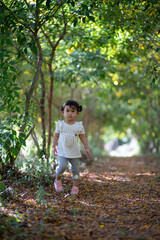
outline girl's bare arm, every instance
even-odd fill
[[[59,133],[55,133],[53,137],[52,147],[53,151],[53,153],[56,157],[57,155],[57,148],[56,148],[58,141],[59,137]]]
[[[87,140],[84,134],[80,134],[79,136],[80,140],[84,146],[85,149],[87,154],[87,157],[91,157],[91,153],[88,146]]]

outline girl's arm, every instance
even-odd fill
[[[59,133],[55,133],[53,137],[52,147],[53,151],[53,153],[56,157],[58,153],[57,152],[57,148],[56,148],[59,137]]]
[[[91,157],[91,153],[88,146],[87,140],[84,134],[79,134],[79,137],[82,143],[83,144],[87,154],[87,157]]]

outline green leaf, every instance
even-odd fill
[[[24,52],[26,55],[28,51],[27,52],[27,48],[26,49],[25,47]]]
[[[47,0],[46,2],[46,6],[49,10],[50,6],[51,0]]]
[[[25,133],[22,132],[19,134],[19,138],[25,138],[26,134],[25,136]]]
[[[23,29],[24,27],[21,25],[19,27],[19,34]]]
[[[16,136],[16,134],[17,134],[15,130],[12,130],[12,134]]]
[[[12,42],[11,39],[7,38],[6,41],[7,45],[12,46]]]
[[[18,113],[22,112],[21,111],[19,107],[16,107],[16,112]]]
[[[90,15],[88,16],[89,20],[90,20],[94,22],[95,22],[95,18],[92,16]]]
[[[14,158],[15,157],[19,154],[19,150],[17,148],[13,148],[11,152],[11,154]]]
[[[1,191],[4,191],[5,189],[5,184],[2,182],[0,182],[0,187]]]
[[[37,54],[37,49],[35,45],[33,45],[31,46],[31,50],[36,56]]]
[[[5,56],[0,50],[0,57],[3,58]]]
[[[14,72],[16,72],[16,69],[12,66],[10,66],[10,70]]]
[[[74,28],[76,26],[78,21],[76,17],[73,22]]]
[[[84,24],[86,20],[86,17],[83,17],[82,20]]]
[[[19,96],[20,96],[18,92],[14,92],[15,97],[19,98]]]
[[[26,146],[26,142],[25,139],[21,138],[19,138],[19,140],[21,144],[21,145]]]

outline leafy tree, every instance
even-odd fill
[[[5,68],[2,80],[2,109],[1,125],[5,126],[2,117],[8,117],[11,123],[9,133],[14,125],[14,136],[16,143],[13,148],[4,150],[10,152],[16,152],[13,157],[13,164],[27,136],[32,133],[40,155],[45,155],[47,159],[50,154],[51,130],[54,114],[58,114],[57,109],[67,96],[76,97],[86,104],[90,106],[83,117],[89,134],[94,136],[93,125],[100,137],[104,130],[103,126],[113,126],[115,130],[124,130],[131,126],[138,136],[142,136],[145,130],[141,126],[144,118],[148,129],[148,122],[154,111],[155,119],[152,123],[153,128],[158,129],[159,109],[158,101],[159,91],[159,7],[159,1],[119,1],[115,0],[109,1],[76,1],[72,0],[46,1],[41,0],[31,1],[8,1],[2,0],[0,4],[2,11],[0,12],[2,57],[1,69]],[[42,146],[38,142],[31,122],[35,122],[38,131],[37,117],[41,124]],[[146,109],[150,106],[149,117],[145,114],[137,117],[138,110]],[[13,124],[11,120],[16,113],[20,113]],[[5,88],[7,77],[10,86]],[[12,79],[10,72],[15,73]],[[132,121],[136,116],[136,124]],[[1,135],[1,143],[5,137]],[[20,137],[24,134],[22,139],[20,145]],[[148,136],[155,137],[152,133]],[[156,140],[157,146],[160,140]]]
[[[81,88],[80,100],[86,98],[87,105],[92,106],[89,114],[92,118],[88,121],[90,128],[89,133],[93,132],[93,136],[95,132],[95,119],[96,125],[107,126],[112,125],[116,131],[126,131],[129,127],[137,136],[142,146],[143,152],[150,151],[148,146],[151,142],[152,147],[152,151],[160,152],[158,147],[160,139],[152,129],[159,129],[159,106],[158,102],[159,90],[159,59],[159,34],[158,30],[159,20],[159,3],[156,1],[151,3],[147,1],[142,3],[138,1],[130,3],[127,0],[120,4],[113,4],[107,2],[105,7],[101,9],[102,13],[100,17],[95,13],[95,17],[96,23],[89,23],[85,22],[85,28],[81,23],[78,34],[73,34],[73,41],[68,43],[67,50],[62,52],[60,56],[63,55],[68,66],[61,64],[61,71],[57,71],[56,78],[70,85],[71,91],[71,96],[78,97],[80,88],[76,87],[82,83]],[[150,123],[148,119],[151,119],[154,111],[155,120]],[[149,136],[149,142],[147,139],[146,132],[151,129]],[[149,118],[146,115],[144,109],[149,109]],[[148,104],[149,99],[152,99],[153,104]],[[98,132],[103,131],[103,127],[99,128]],[[87,37],[86,31],[90,30]],[[88,93],[84,95],[83,91]]]
[[[33,93],[38,83],[38,79],[40,78],[41,95],[39,100],[35,94],[36,101],[39,105],[42,123],[42,135],[43,141],[41,153],[42,155],[44,154],[48,159],[50,151],[51,133],[52,113],[51,115],[53,93],[54,73],[53,60],[54,62],[55,52],[60,42],[64,37],[67,31],[67,27],[69,24],[72,28],[72,22],[75,27],[79,17],[86,16],[92,20],[94,19],[89,15],[93,12],[87,8],[88,1],[84,2],[82,1],[78,2],[72,1],[59,1],[55,2],[49,1],[43,1],[37,0],[32,2],[30,1],[4,1],[0,1],[2,11],[1,12],[1,19],[2,33],[8,30],[9,36],[7,39],[13,39],[10,42],[11,56],[15,55],[22,64],[22,61],[26,62],[32,69],[33,73],[33,77],[32,81],[29,80],[27,84],[24,84],[25,100],[23,117],[21,125],[19,130],[19,134],[23,134],[25,132],[29,115],[30,106]],[[47,96],[48,106],[48,137],[47,146],[48,150],[46,152],[46,107],[45,109],[46,91],[47,86],[49,88]],[[49,83],[46,83],[42,64],[48,68],[49,72]],[[18,154],[20,147],[17,142],[15,148]],[[2,42],[2,45],[8,47],[8,42]],[[13,159],[14,164],[17,154]],[[5,106],[3,105],[5,110]]]

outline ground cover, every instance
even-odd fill
[[[17,174],[11,177],[9,176],[2,179],[7,187],[7,191],[3,192],[2,197],[4,201],[1,207],[0,233],[1,239],[32,239],[36,240],[40,239],[71,240],[110,239],[114,240],[119,239],[156,240],[160,239],[160,187],[160,178],[159,157],[143,156],[138,157],[124,158],[106,157],[89,166],[82,168],[81,175],[80,194],[75,197],[70,195],[72,184],[71,176],[68,171],[64,176],[63,183],[65,188],[63,193],[56,193],[53,186],[54,176],[50,178],[50,181],[47,185],[41,178],[41,185],[39,185],[40,179],[32,178],[29,176]]]

